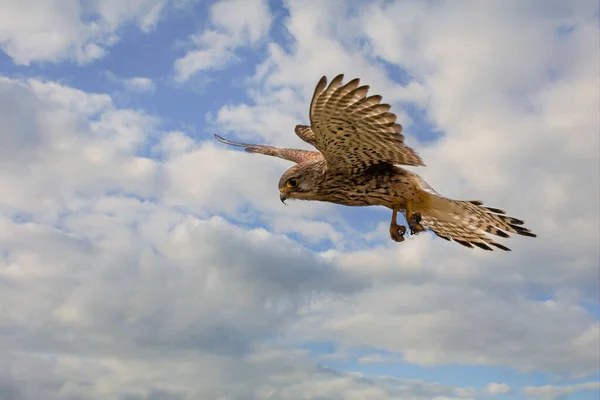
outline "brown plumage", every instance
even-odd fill
[[[483,206],[482,202],[452,200],[439,195],[416,174],[397,165],[424,166],[423,162],[416,152],[404,144],[401,125],[396,122],[396,115],[390,112],[390,105],[380,103],[382,99],[379,95],[367,96],[369,86],[359,86],[359,78],[342,85],[343,75],[339,74],[327,85],[327,77],[322,77],[315,89],[309,111],[311,126],[299,125],[294,129],[298,137],[315,147],[319,151],[312,151],[234,142],[215,135],[218,140],[226,144],[243,147],[249,152],[279,157],[297,163],[283,174],[278,185],[282,202],[289,198],[329,202],[349,206],[384,206],[393,210],[390,232],[392,239],[402,242],[407,228],[396,223],[397,211],[403,212],[412,234],[416,234],[425,229],[431,230],[441,238],[454,241],[468,247],[474,246],[487,250],[492,250],[491,245],[506,251],[510,249],[492,240],[489,234],[509,238],[508,232],[531,237],[537,236],[523,226],[523,221],[505,215],[504,211]]]

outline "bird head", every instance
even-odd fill
[[[312,200],[315,196],[315,190],[320,174],[318,169],[315,169],[311,163],[302,164],[298,164],[290,168],[283,174],[278,183],[280,195],[280,199],[285,205],[285,200],[290,199]]]

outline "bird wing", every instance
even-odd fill
[[[244,147],[247,152],[267,155],[277,157],[297,163],[308,161],[323,157],[321,153],[314,151],[298,149],[284,148],[280,148],[266,145],[250,144],[231,141],[215,134],[215,138],[219,141],[226,144],[240,147]]]
[[[401,125],[396,122],[396,115],[389,112],[390,104],[380,104],[382,98],[379,94],[367,97],[368,85],[359,86],[359,79],[354,79],[342,86],[343,74],[339,74],[327,85],[327,79],[324,75],[315,88],[309,111],[311,126],[298,125],[295,130],[297,135],[312,145],[323,154],[329,168],[345,170],[351,173],[363,170],[380,163],[424,166],[423,162],[413,149],[405,145]]]

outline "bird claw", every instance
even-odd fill
[[[424,231],[424,227],[420,224],[421,218],[422,220],[421,214],[417,212],[418,213],[413,213],[409,219],[408,224],[409,224],[410,232],[411,235],[417,235],[421,232]]]
[[[420,225],[417,226],[413,227],[410,230],[410,234],[413,235],[417,235],[425,229]]]
[[[401,225],[393,224],[391,224],[389,229],[392,240],[396,241],[397,242],[402,242],[405,240],[404,236],[406,233],[406,227]]]

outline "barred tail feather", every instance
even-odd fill
[[[438,236],[447,240],[452,240],[464,246],[471,248],[475,246],[487,250],[493,250],[491,246],[507,251],[511,250],[507,247],[494,241],[490,234],[509,239],[511,233],[532,237],[537,236],[528,229],[523,227],[524,221],[506,215],[503,210],[484,206],[481,201],[462,201],[449,199],[438,195],[429,193],[429,206],[427,211],[422,212],[421,224],[432,231]]]

